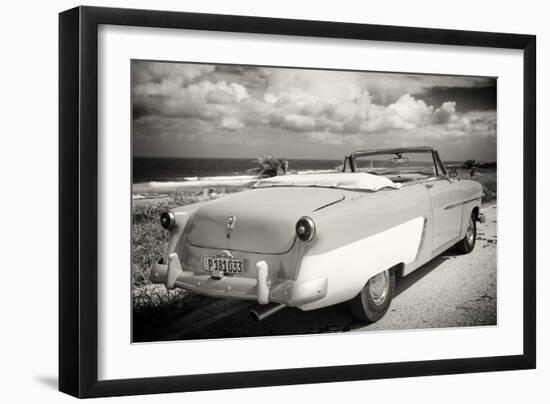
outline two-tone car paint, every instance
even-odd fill
[[[169,288],[180,287],[199,293],[217,297],[256,300],[262,304],[274,302],[308,311],[354,299],[370,278],[390,268],[403,277],[463,239],[471,216],[479,217],[482,189],[477,182],[450,178],[439,160],[440,167],[434,175],[422,180],[402,183],[399,188],[389,187],[373,191],[345,189],[336,187],[282,186],[253,188],[218,200],[190,205],[173,210],[175,225],[170,231],[170,239],[165,258],[151,272],[151,281],[164,284]],[[221,255],[243,258],[247,270],[241,274],[229,274],[216,278],[203,268],[203,257]],[[316,237],[311,241],[302,241],[296,236],[294,224],[302,216],[309,216],[316,225]],[[228,231],[226,220],[233,217],[232,228]],[[351,176],[362,175],[351,165]],[[354,156],[346,158],[352,163]]]

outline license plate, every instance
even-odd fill
[[[231,257],[216,257],[204,256],[203,265],[205,271],[212,272],[221,272],[231,274],[239,274],[245,272],[244,263],[244,259],[237,258]]]

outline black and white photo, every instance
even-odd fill
[[[497,325],[497,78],[433,74],[428,72],[400,73],[194,63],[174,61],[132,60],[132,256],[133,342],[400,330]]]

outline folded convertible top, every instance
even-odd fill
[[[400,188],[400,184],[392,181],[387,177],[375,175],[367,173],[325,173],[321,174],[297,174],[278,176],[259,180],[254,186],[254,188],[270,187],[275,186],[309,186],[330,187],[346,189],[355,189],[375,191],[385,188]]]

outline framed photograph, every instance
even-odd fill
[[[80,398],[479,372],[534,368],[536,363],[535,189],[535,82],[536,38],[526,35],[158,11],[80,7],[60,13],[60,115],[59,390]]]

